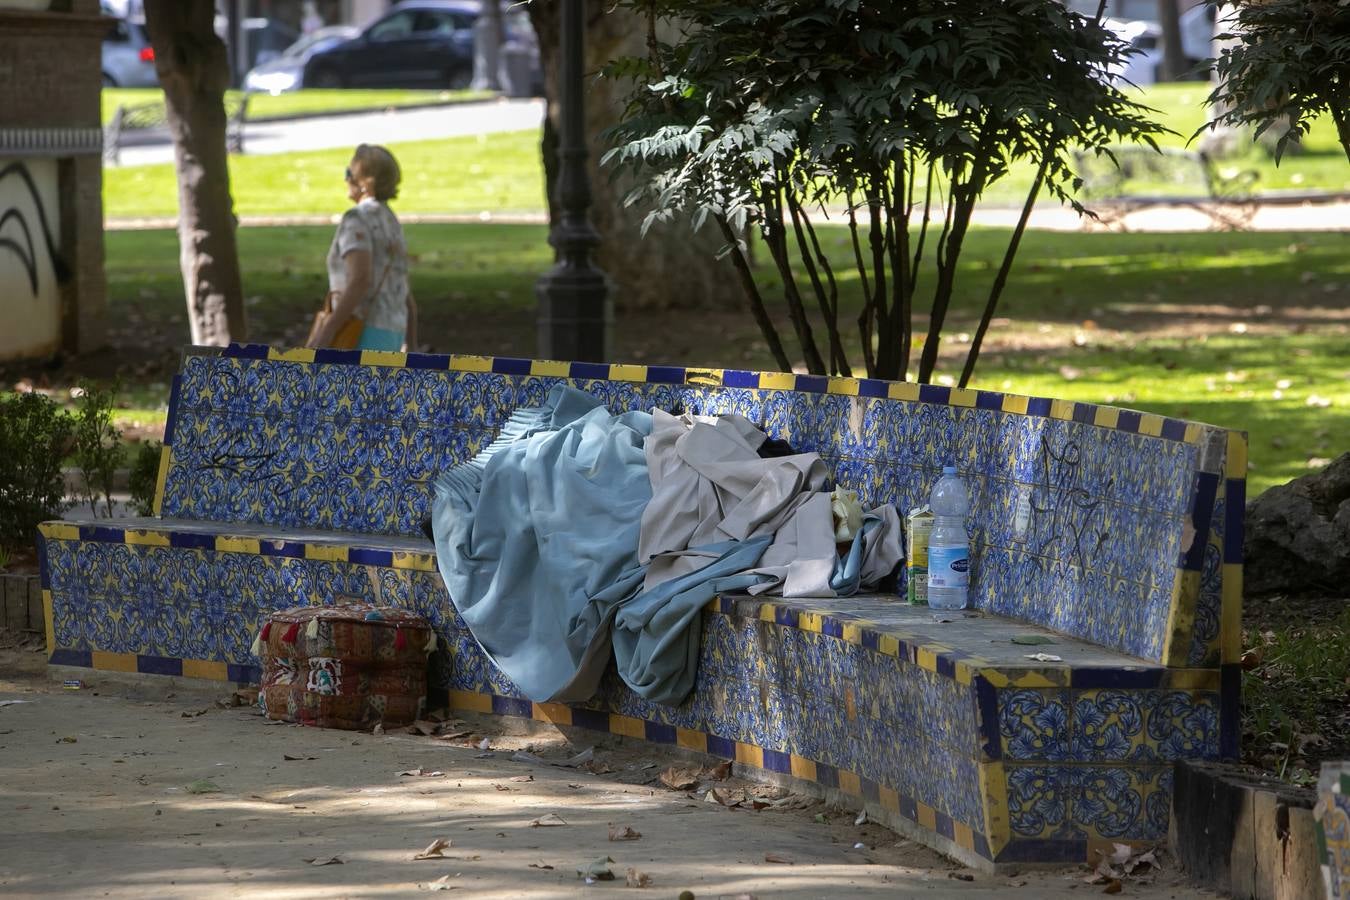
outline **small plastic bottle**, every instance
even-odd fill
[[[953,466],[943,468],[943,474],[932,490],[929,505],[935,517],[928,550],[928,603],[931,608],[953,610],[966,608],[968,604],[969,564],[969,536],[966,530],[965,521],[970,509],[969,492]]]

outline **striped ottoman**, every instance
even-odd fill
[[[423,618],[405,610],[359,604],[297,607],[273,613],[260,632],[253,649],[262,661],[261,701],[269,718],[321,727],[364,730],[380,723],[387,727],[410,724],[421,712],[425,703],[427,654],[435,648],[435,633]]]

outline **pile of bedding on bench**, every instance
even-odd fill
[[[432,518],[437,563],[452,601],[485,653],[527,696],[537,701],[587,699],[595,690],[613,652],[619,674],[632,691],[656,703],[679,704],[693,687],[700,644],[700,610],[718,593],[734,591],[801,597],[846,596],[884,582],[902,562],[900,518],[888,503],[863,514],[848,493],[833,490],[831,474],[817,453],[794,453],[739,415],[703,417],[655,411],[611,415],[595,397],[559,384],[541,406],[518,409],[492,444],[471,460],[436,479]]]

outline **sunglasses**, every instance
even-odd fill
[[[354,176],[352,171],[349,167],[345,169],[344,176],[346,183],[354,183]]]

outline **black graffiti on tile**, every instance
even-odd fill
[[[1032,515],[1033,533],[1042,536],[1036,550],[1037,556],[1067,559],[1084,569],[1089,568],[1109,541],[1111,532],[1097,523],[1104,500],[1083,486],[1084,475],[1081,449],[1075,441],[1067,440],[1058,448],[1043,438],[1041,456],[1042,478],[1034,484],[1030,504]],[[1109,494],[1114,484],[1114,475],[1105,484],[1104,490]]]

